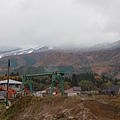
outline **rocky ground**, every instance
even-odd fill
[[[115,96],[110,96],[112,97],[106,96],[97,95],[95,96],[90,96],[82,95],[84,96],[65,97],[52,97],[40,98],[27,96],[16,101],[8,110],[4,111],[1,115],[0,120],[119,120],[120,118],[120,98]]]

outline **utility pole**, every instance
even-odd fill
[[[10,58],[8,61],[8,73],[7,86],[7,90],[6,103],[6,108],[10,107],[9,106],[8,101],[8,97],[9,93],[8,95],[9,89],[9,76],[10,64]]]

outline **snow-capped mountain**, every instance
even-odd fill
[[[119,41],[110,43],[107,43],[96,45],[92,47],[91,46],[91,50],[100,50],[105,49],[103,50],[107,49],[108,50],[109,49],[110,50],[120,47],[120,39]]]
[[[69,53],[80,53],[93,51],[104,50],[110,50],[120,47],[120,39],[119,41],[111,43],[108,43],[96,45],[92,47],[76,47],[78,48],[73,47],[75,48],[69,47],[64,48],[66,47],[48,47],[44,46],[40,47],[36,47],[23,49],[22,47],[20,50],[20,48],[7,51],[0,51],[0,58],[7,56],[17,55],[26,54],[37,52],[48,51],[46,50],[51,50],[51,49],[56,51],[60,51],[64,52],[62,51]]]
[[[110,50],[115,49],[120,47],[120,39],[119,41],[110,43],[99,44],[91,47],[81,47],[73,48],[71,47],[67,48],[69,47],[65,48],[61,48],[67,52],[79,53],[80,51],[80,53],[83,52],[98,51],[101,50]]]
[[[120,66],[119,68],[120,62],[120,41],[116,41],[118,42],[111,43],[109,44],[99,45],[96,47],[92,47],[92,51],[91,49],[84,48],[84,50],[80,48],[70,47],[62,48],[64,47],[52,47],[54,48],[46,47],[37,47],[25,49],[18,49],[5,52],[1,52],[0,55],[2,58],[0,60],[0,74],[5,74],[7,71],[7,63],[9,58],[10,60],[11,64],[11,70],[15,70],[16,71],[21,72],[21,76],[24,72],[24,68],[25,70],[27,66],[28,68],[29,74],[38,74],[41,69],[42,73],[50,68],[51,70],[51,66],[59,68],[60,71],[72,71],[76,70],[82,72],[89,72],[93,71],[94,73],[103,74],[101,73],[108,75],[106,76],[111,76],[115,78],[120,78]],[[7,57],[2,57],[4,56],[6,56]]]
[[[21,49],[13,50],[0,52],[0,58],[4,57],[5,56],[19,55],[23,54],[27,54],[31,53],[36,52],[44,51],[52,49],[52,47],[47,47],[43,46],[45,47],[37,47],[24,49],[23,48]]]

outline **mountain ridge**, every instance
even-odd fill
[[[42,71],[43,73],[43,69],[49,68],[53,66],[57,67],[55,68],[62,66],[63,70],[65,69],[70,71],[86,72],[90,71],[91,72],[95,72],[99,74],[105,74],[111,76],[115,78],[116,77],[120,78],[119,76],[120,72],[120,48],[119,44],[120,42],[119,40],[117,45],[116,43],[113,50],[113,47],[108,49],[104,49],[92,51],[86,51],[82,52],[78,50],[72,50],[72,51],[64,49],[53,48],[45,47],[39,48],[33,49],[36,50],[38,51],[28,53],[28,51],[24,54],[13,55],[9,56],[5,56],[0,59],[0,71],[1,73],[5,73],[7,70],[7,62],[9,58],[11,62],[11,70],[15,70],[19,71],[20,67],[23,66],[28,67],[32,67],[37,68],[35,67],[43,66]],[[33,73],[35,72],[33,69]],[[28,50],[34,50],[32,49],[31,49]],[[71,71],[70,69],[71,67]]]
[[[71,52],[75,53],[88,52],[92,51],[105,50],[111,50],[119,47],[120,45],[120,40],[115,42],[102,44],[91,46],[93,47],[65,47],[67,48],[63,47],[55,47],[39,46],[31,48],[16,48],[9,50],[0,51],[0,58],[7,56],[17,55],[26,54],[37,52],[40,52],[50,50],[63,51],[68,52],[72,53]]]

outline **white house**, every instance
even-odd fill
[[[44,94],[48,93],[44,90],[43,91],[39,91],[34,94],[34,95],[39,97],[43,97],[43,93]]]
[[[9,79],[9,88],[11,88],[19,92],[21,88],[22,82],[21,82],[14,80]],[[3,87],[7,87],[7,80],[2,80],[1,82],[0,80],[0,85]]]

